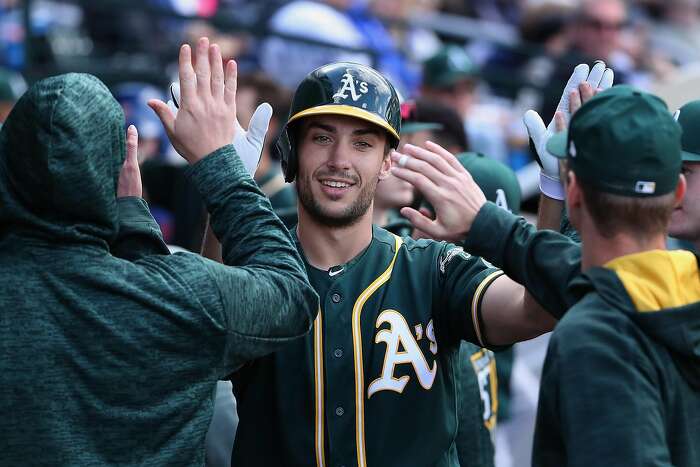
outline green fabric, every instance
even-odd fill
[[[700,336],[700,303],[663,311],[642,313],[636,311],[624,287],[614,272],[603,268],[592,268],[570,285],[581,299],[560,321],[551,338],[543,371],[533,454],[533,467],[545,467],[607,465],[636,467],[642,465],[692,467],[700,465]]]
[[[280,189],[268,196],[271,205],[276,214],[279,216],[281,212],[285,212],[290,209],[296,210],[297,202],[297,197],[294,185],[285,182],[285,185]],[[265,185],[276,177],[283,177],[279,169],[273,168],[266,173],[256,181],[261,190]]]
[[[360,324],[363,378],[360,396],[364,404],[364,435],[367,465],[406,465],[457,466],[456,432],[458,428],[457,413],[456,372],[458,366],[467,368],[459,359],[459,339],[476,340],[469,310],[477,287],[496,270],[450,244],[406,238],[398,251],[390,278],[370,296],[362,309]],[[316,465],[316,407],[315,388],[322,383],[323,404],[322,427],[317,431],[324,434],[325,465],[357,465],[355,369],[352,318],[354,304],[363,291],[389,267],[395,254],[395,237],[379,227],[374,227],[372,240],[368,248],[348,263],[331,268],[331,275],[307,266],[314,289],[321,293],[322,344],[317,355],[314,349],[314,333],[244,367],[232,377],[233,387],[239,406],[239,422],[231,465],[289,466],[294,465]],[[418,361],[416,368],[410,363],[399,363],[382,378],[385,360],[393,356],[386,341],[400,335],[404,350]],[[379,382],[406,381],[401,390],[375,390]],[[315,356],[323,362],[323,379],[315,379]],[[426,366],[434,369],[434,380],[429,375]],[[418,370],[425,379],[420,383]],[[381,321],[380,316],[393,321]]]
[[[457,370],[458,410],[458,430],[456,442],[460,467],[494,467],[494,447],[492,439],[492,430],[494,429],[497,415],[496,411],[500,412],[500,400],[496,402],[492,396],[493,387],[497,381],[493,363],[494,358],[493,353],[467,342],[463,342],[460,346]],[[491,427],[487,428],[487,422]]]
[[[287,231],[280,224],[229,144],[190,168],[191,177],[204,194],[228,262],[237,267],[226,267],[192,254],[161,255],[162,239],[143,202],[132,198],[116,202],[116,182],[124,155],[124,121],[120,109],[105,86],[93,76],[70,74],[39,81],[19,102],[0,134],[0,278],[2,282],[0,334],[0,400],[3,465],[204,465],[204,437],[211,418],[215,383],[249,360],[281,347],[307,331],[318,303]],[[109,251],[128,255],[132,261],[113,256]]]
[[[423,63],[423,85],[435,88],[449,87],[460,81],[475,78],[479,73],[479,69],[469,57],[463,47],[454,45],[450,45],[443,48]]]
[[[575,302],[575,297],[568,291],[567,284],[580,274],[581,253],[579,244],[565,236],[550,230],[538,230],[521,217],[516,216],[500,208],[488,201],[478,213],[473,223],[464,245],[466,251],[482,257],[497,267],[502,268],[507,275],[517,282],[524,285],[541,306],[555,317],[560,318]]]
[[[656,465],[687,467],[700,465],[700,357],[700,304],[649,313],[638,313],[614,271],[595,267],[580,275],[580,246],[565,236],[551,231],[537,231],[535,227],[489,203],[477,214],[466,246],[503,269],[506,274],[524,285],[542,305],[556,316],[563,316],[552,334],[542,376],[533,455],[533,467],[581,467],[595,465],[627,466]]]
[[[521,189],[516,175],[511,168],[496,160],[487,157],[480,153],[468,152],[459,154],[458,153],[457,158],[461,165],[470,173],[474,180],[484,193],[487,200],[493,202],[498,206],[515,214],[519,214],[521,201]]]
[[[588,102],[572,117],[568,132],[561,132],[553,136],[547,143],[547,150],[558,158],[567,158],[569,166],[580,179],[599,191],[626,196],[641,197],[662,195],[673,191],[677,186],[681,165],[681,127],[674,120],[663,101],[658,97],[621,84],[598,94]]]
[[[408,135],[422,131],[443,130],[443,125],[436,123],[409,121],[403,120],[401,130],[401,135]]]
[[[696,100],[685,104],[679,110],[678,116],[677,120],[683,131],[681,139],[682,151],[682,160],[690,162],[700,162],[700,100]]]

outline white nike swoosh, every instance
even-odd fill
[[[334,271],[330,271],[329,269],[328,275],[332,277],[344,271],[344,268],[341,268],[341,269]]]

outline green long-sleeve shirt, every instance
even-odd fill
[[[188,170],[205,199],[229,267],[189,254],[166,255],[154,223],[143,202],[133,198],[116,201],[117,178],[124,158],[124,121],[121,111],[105,86],[92,76],[71,74],[43,80],[31,88],[18,103],[0,134],[0,401],[3,465],[204,465],[204,437],[211,417],[215,384],[250,359],[260,357],[307,333],[319,304],[305,276],[303,264],[290,237],[230,146],[222,147]],[[131,251],[146,239],[148,250]]]

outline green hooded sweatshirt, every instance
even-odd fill
[[[533,453],[533,467],[587,467],[591,466],[640,467],[700,467],[700,274],[697,257],[688,251],[649,251],[617,258],[603,266],[580,272],[580,245],[566,237],[551,231],[536,231],[534,227],[489,203],[477,214],[466,247],[502,268],[507,274],[523,284],[544,307],[557,316],[563,316],[552,334],[543,371]]]
[[[230,267],[190,254],[165,254],[158,229],[142,200],[135,198],[116,199],[117,178],[125,155],[123,113],[105,86],[91,75],[68,74],[40,81],[20,99],[0,133],[0,284],[0,427],[3,465],[108,465],[191,466],[204,464],[204,439],[212,414],[215,385],[247,361],[262,356],[307,333],[319,303],[306,278],[303,264],[288,234],[247,172],[231,145],[224,146],[190,168],[188,173],[203,195]],[[151,245],[144,251],[130,251],[134,245]]]

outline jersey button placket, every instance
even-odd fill
[[[340,348],[336,348],[333,354],[335,358],[341,358],[343,355],[343,350]]]
[[[336,415],[339,417],[341,417],[344,413],[344,408],[342,406],[338,406],[335,411]]]
[[[332,302],[336,304],[340,303],[342,301],[342,297],[339,293],[335,292],[337,293],[333,293],[331,297]]]

